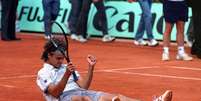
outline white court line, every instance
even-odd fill
[[[0,85],[2,87],[11,88],[15,88],[17,86],[9,85]]]
[[[0,80],[15,79],[26,78],[32,78],[37,76],[35,75],[19,75],[21,76],[16,76],[4,77],[0,77]]]
[[[157,68],[161,68],[158,66],[150,66],[148,67],[139,67],[135,68],[137,67],[133,68],[122,68],[116,69],[102,70],[96,70],[99,71],[114,71],[127,70],[135,70],[144,69]]]
[[[188,70],[201,71],[201,68],[194,68],[184,67],[172,66],[168,66],[171,68],[181,69]]]
[[[122,71],[123,70],[136,70],[143,69],[156,68],[160,68],[160,66],[152,66],[148,67],[144,67],[126,68],[113,69],[105,70],[106,69],[102,70],[97,70],[93,72],[106,72],[121,73],[128,74],[136,75],[147,76],[162,77],[169,78],[178,79],[193,80],[199,80],[200,82],[201,78],[187,77],[172,76],[166,75],[149,74],[147,73],[137,73],[127,72],[123,72]],[[15,79],[19,79],[30,78],[34,78],[37,76],[35,75],[22,75],[18,76],[4,77],[0,77],[0,80]],[[180,67],[174,66],[168,66],[168,68],[172,68],[181,69],[193,70],[200,71],[201,69],[197,68]],[[87,71],[82,71],[84,72],[79,72],[82,73],[87,73]],[[118,72],[119,71],[120,71],[122,72]]]
[[[15,99],[9,98],[11,101],[26,101],[28,100],[22,99]],[[8,101],[8,98],[5,97],[4,98],[2,97],[1,96],[0,101]],[[28,101],[41,101],[38,99],[29,99]],[[11,100],[11,99],[12,99],[13,100]]]
[[[115,71],[120,70],[125,70],[136,69],[134,70],[139,69],[143,69],[156,68],[160,68],[157,66],[154,66],[150,67],[145,67],[131,68],[126,68],[114,69],[104,70],[106,69],[102,70],[97,70],[93,72],[103,72],[112,71],[117,70]],[[37,76],[35,75],[20,75],[18,76],[12,76],[8,77],[10,76],[6,77],[0,77],[0,80],[15,79],[18,79],[23,78],[21,79],[26,78],[33,78]],[[89,71],[82,71],[84,72],[79,72],[82,73],[86,73]]]
[[[126,72],[112,71],[108,71],[106,72],[116,73],[127,74],[138,75],[143,76],[156,77],[169,78],[174,79],[178,79],[191,80],[201,81],[201,78],[187,77],[174,76],[166,75],[150,74],[148,73],[140,73]]]

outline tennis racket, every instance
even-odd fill
[[[54,47],[58,48],[58,50],[62,53],[64,57],[67,62],[68,63],[72,62],[71,61],[69,57],[69,52],[68,54],[69,51],[68,50],[69,44],[67,36],[67,34],[65,34],[65,32],[61,25],[57,22],[56,21],[52,21],[51,23],[52,25],[51,29],[50,29],[52,33],[51,34],[50,36],[49,34],[50,40],[54,46]],[[64,38],[66,42],[66,54],[65,51],[63,49],[59,48],[57,44],[56,44],[52,38],[57,35],[59,35],[55,32],[53,32],[53,25],[55,29],[56,27],[59,31],[59,28],[62,32]],[[71,74],[73,74],[74,81],[77,81],[78,79],[77,75],[76,75],[75,71]]]

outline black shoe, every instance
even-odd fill
[[[20,38],[13,38],[9,39],[5,38],[7,39],[3,38],[1,39],[4,41],[18,41],[22,39]]]
[[[14,41],[18,41],[22,39],[20,38],[13,38],[10,40]]]
[[[1,38],[1,40],[6,41],[10,41],[12,39],[5,38]]]

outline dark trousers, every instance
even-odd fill
[[[57,20],[56,19],[59,13],[60,5],[60,0],[44,0],[42,1],[44,13],[43,19],[44,18],[45,35],[47,36],[51,34],[51,29],[52,25],[51,21]]]
[[[194,33],[193,31],[195,38],[195,40],[191,49],[191,53],[197,55],[200,59],[201,57],[201,10],[196,9],[192,8],[193,16],[193,21]]]
[[[2,4],[2,9],[1,22],[2,30],[1,35],[1,39],[4,40],[11,40],[16,39],[15,30],[16,13],[18,2],[18,0],[1,0]]]
[[[71,0],[70,4],[71,2],[71,9],[68,21],[68,26],[71,34],[75,34],[76,32],[77,21],[80,14],[81,9],[82,5],[82,1],[84,0]]]
[[[90,8],[92,1],[93,0],[83,0],[82,7],[79,18],[78,19],[77,26],[76,30],[77,28],[77,34],[80,35],[81,35],[86,38],[87,34],[87,28],[88,16]],[[95,7],[97,8],[97,12],[99,15],[99,17],[98,17],[101,23],[101,29],[103,34],[108,34],[108,28],[107,30],[108,25],[107,24],[107,20],[106,16],[105,7],[102,0],[101,0],[97,2],[94,2]]]

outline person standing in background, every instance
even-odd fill
[[[154,38],[152,30],[152,17],[151,10],[152,0],[138,0],[139,3],[142,11],[142,13],[140,21],[137,32],[135,36],[134,44],[138,45],[147,46],[145,45],[152,46],[157,46],[158,44],[158,43]],[[147,42],[143,40],[143,36],[145,31],[146,31],[148,40]],[[135,1],[137,0],[128,0],[129,3],[130,1],[130,3]]]
[[[81,8],[82,8],[82,4],[83,0],[69,0],[69,1],[71,4],[71,9],[68,21],[67,24],[68,22],[68,27],[70,31],[71,39],[79,41],[82,37],[80,37],[80,36],[76,34],[77,21],[80,14]]]
[[[176,24],[177,33],[176,33],[178,48],[178,52],[176,58],[178,60],[186,60],[188,61],[193,59],[193,58],[186,54],[184,48],[184,27],[185,23],[188,19],[188,8],[187,4],[185,0],[164,0],[163,5],[163,10],[165,21],[165,31],[163,35],[163,47],[162,60],[165,61],[170,60],[169,50],[170,42],[170,35],[172,30],[173,24]]]
[[[45,38],[44,36],[45,39],[50,39],[51,33],[52,21],[55,21],[59,13],[60,5],[60,0],[42,0],[43,9],[44,13],[43,19],[44,19],[45,34]]]
[[[15,27],[16,15],[17,10],[18,0],[1,0],[2,6],[1,21],[1,40],[5,41],[20,40],[20,38],[16,38],[16,31]]]
[[[191,54],[194,55],[195,55],[199,58],[201,58],[201,7],[200,9],[201,1],[199,0],[187,0],[187,1],[190,7],[191,5],[192,9],[192,14],[193,20],[193,24],[194,30],[193,28],[194,39],[193,44],[191,48]]]
[[[96,7],[98,15],[100,19],[101,29],[103,36],[102,41],[105,42],[111,42],[115,40],[115,37],[110,36],[108,32],[108,28],[107,21],[106,13],[105,9],[104,2],[103,0],[84,0],[82,4],[82,6],[79,18],[78,17],[77,27],[77,31],[76,29],[77,33],[76,34],[80,36],[80,40],[78,41],[82,42],[86,42],[87,40],[86,41],[87,33],[87,27],[88,17],[91,5],[91,3],[94,3],[95,8]]]

